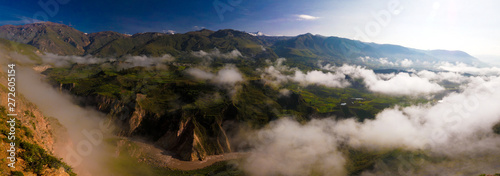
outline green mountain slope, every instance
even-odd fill
[[[88,35],[88,36],[90,43],[89,45],[85,46],[85,54],[93,54],[104,46],[108,44],[113,41],[123,39],[129,37],[126,35],[115,32],[109,31],[104,31],[106,32],[102,32],[92,33]]]
[[[397,63],[407,59],[413,62],[438,62],[442,61],[451,62],[461,62],[472,65],[484,65],[479,60],[462,51],[430,50],[421,50],[409,48],[397,45],[366,43],[354,40],[336,37],[327,37],[309,34],[305,34],[289,39],[282,40],[274,43],[272,47],[279,56],[292,59],[297,62],[308,65],[314,65],[320,60],[330,62],[336,64],[342,64],[344,63],[366,65],[370,63],[365,60],[360,60],[359,57],[369,57],[373,59],[377,59],[384,58],[388,61]]]
[[[0,29],[0,38],[2,38],[34,46],[44,52],[48,52],[63,55],[81,55],[85,53],[84,47],[88,45],[90,42],[87,36],[82,32],[68,26],[50,22],[46,22],[44,23],[36,23],[18,26],[9,25],[1,26]]]
[[[7,96],[11,91],[7,79],[7,70],[1,69],[0,76],[5,79],[0,80],[0,94],[5,100],[0,102],[0,119],[3,123],[0,126],[0,149],[4,151],[0,153],[0,175],[76,175],[71,168],[59,158],[55,156],[55,147],[60,144],[57,140],[63,140],[58,137],[64,134],[65,128],[61,126],[58,120],[52,117],[48,117],[43,114],[38,107],[28,100],[19,92],[15,92],[14,96]],[[31,62],[35,63],[40,60],[38,54],[38,49],[32,46],[3,39],[0,39],[0,60],[4,61],[10,61],[17,64],[17,68],[25,64],[20,64],[17,60],[25,59],[20,62]],[[15,153],[16,161],[13,168],[8,166],[12,161],[6,157],[8,157]],[[13,116],[9,116],[6,114],[16,114],[14,127],[10,126],[8,121],[12,121]],[[12,107],[12,102],[14,102],[15,111],[8,111],[8,107]],[[8,152],[12,148],[11,142],[15,144],[15,152]],[[7,97],[11,98],[15,101],[11,100],[7,101]]]
[[[390,96],[369,91],[360,79],[345,77],[352,85],[345,88],[335,88],[319,85],[302,85],[296,82],[283,82],[278,86],[269,85],[262,76],[262,69],[277,65],[269,62],[281,57],[287,58],[285,74],[292,75],[296,66],[303,71],[318,68],[319,61],[337,64],[367,64],[360,61],[359,57],[384,58],[394,63],[406,59],[413,61],[457,61],[473,64],[477,61],[465,52],[437,50],[425,51],[394,45],[382,45],[335,37],[326,37],[309,34],[292,37],[253,36],[243,32],[229,29],[216,31],[202,30],[182,34],[142,33],[131,36],[112,32],[103,32],[81,35],[68,26],[51,23],[41,23],[22,26],[4,26],[1,32],[11,39],[26,43],[22,44],[0,38],[0,45],[4,46],[0,56],[14,58],[10,53],[20,53],[27,56],[36,63],[40,61],[39,50],[64,55],[90,55],[106,58],[144,55],[158,57],[168,54],[176,58],[174,62],[161,62],[161,67],[122,67],[123,60],[106,62],[98,64],[82,64],[74,63],[67,66],[48,68],[42,73],[52,85],[77,97],[81,105],[92,107],[106,114],[108,119],[118,126],[113,133],[125,139],[140,139],[167,152],[155,157],[172,156],[181,160],[204,160],[213,155],[244,151],[250,147],[233,136],[240,133],[265,128],[271,121],[282,118],[290,118],[304,123],[313,118],[333,117],[339,119],[350,118],[360,121],[373,118],[384,109],[395,106],[402,107],[434,101],[429,99],[407,96]],[[340,148],[346,157],[348,174],[359,175],[364,171],[373,169],[379,161],[398,162],[396,157],[402,156],[426,158],[418,152],[411,152],[398,149],[376,152],[344,146]],[[71,173],[70,168],[39,147],[23,144],[23,155],[31,161],[25,172],[40,172],[44,169],[57,169]],[[130,153],[124,152],[115,160],[124,175],[141,175],[136,168],[157,166],[149,160],[136,155],[135,145],[121,145],[122,149],[130,147]],[[203,80],[189,74],[190,69],[206,69],[203,76],[214,77],[229,64],[240,72],[243,80],[232,85],[218,84],[216,80]],[[208,168],[195,171],[180,171],[167,169],[161,164],[153,173],[168,175],[206,175],[214,172],[236,172],[228,175],[242,175],[236,168],[226,168],[226,163],[218,163]],[[205,55],[227,53],[237,50],[242,54],[230,59],[208,56],[193,56],[201,50],[205,51]],[[26,121],[22,131],[26,137],[33,129],[30,122]],[[383,69],[374,72],[387,73],[398,73],[398,69]],[[0,118],[5,119],[5,114],[0,106]],[[6,138],[5,129],[1,129],[0,137]],[[203,57],[211,57],[209,62],[203,64]],[[500,130],[498,123],[493,129],[498,134]],[[72,42],[79,36],[81,42]],[[43,122],[40,117],[35,125]],[[30,38],[32,32],[38,37]],[[40,130],[41,125],[35,127]]]
[[[485,65],[467,53],[460,51],[432,50],[419,50],[396,45],[369,43],[337,37],[330,37],[308,34],[291,37],[256,36],[243,32],[229,29],[216,31],[205,30],[189,32],[184,34],[141,33],[130,36],[110,31],[86,34],[68,26],[56,23],[46,22],[16,26],[8,25],[0,27],[0,38],[6,39],[34,46],[44,52],[49,52],[61,55],[92,55],[100,57],[119,57],[131,55],[161,56],[168,54],[178,57],[187,57],[193,51],[218,49],[222,52],[229,52],[236,49],[246,57],[262,60],[283,57],[287,58],[298,66],[311,68],[316,66],[319,61],[325,61],[334,64],[356,64],[376,67],[380,66],[379,58],[383,58],[390,62],[399,63],[406,59],[414,63],[421,62],[461,62],[466,64],[480,66]],[[369,61],[359,59],[360,57],[376,59]]]

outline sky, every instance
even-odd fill
[[[256,0],[194,0],[190,1],[172,0],[144,0],[140,1],[122,0],[87,0],[83,1],[71,0],[32,0],[18,1],[0,0],[0,25],[12,24],[17,25],[35,21],[49,21],[66,24],[86,33],[105,31],[113,31],[130,34],[145,32],[164,32],[173,31],[180,33],[206,28],[211,30],[232,29],[250,32],[261,32],[268,35],[282,35],[293,36],[306,33],[317,34],[327,36],[336,36],[369,42],[395,44],[420,49],[438,49],[461,50],[480,58],[484,57],[494,61],[500,54],[500,20],[496,17],[500,17],[500,1],[488,0],[469,1],[465,0],[348,0],[276,0],[272,1]]]

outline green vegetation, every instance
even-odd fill
[[[63,162],[58,158],[51,155],[41,147],[35,144],[29,142],[33,137],[33,133],[30,129],[23,125],[16,123],[20,130],[16,132],[16,138],[14,141],[19,147],[19,151],[18,156],[23,159],[26,163],[26,171],[30,171],[36,174],[42,174],[43,170],[47,168],[58,168],[63,167],[67,173],[68,173],[72,176],[76,175],[72,170],[72,168]],[[7,138],[8,134],[8,129],[6,125],[0,125],[0,132],[3,136],[2,140],[6,142],[12,142]],[[8,120],[6,109],[4,106],[0,106],[0,120],[4,122]],[[22,175],[22,172],[12,172],[13,175]],[[29,111],[24,111],[25,115],[34,115]]]
[[[494,127],[493,125],[493,129],[494,133],[499,134],[500,134],[500,123],[497,123]]]
[[[382,110],[397,105],[403,107],[416,104],[421,104],[429,102],[425,99],[421,98],[417,99],[403,96],[391,96],[373,93],[363,88],[330,88],[323,86],[312,85],[305,88],[302,88],[292,85],[287,87],[288,89],[293,90],[301,94],[305,101],[319,113],[338,116],[346,118],[357,117],[361,122],[365,119],[372,119]]]
[[[231,60],[243,73],[247,81],[234,88],[224,88],[206,81],[201,81],[194,79],[182,70],[189,69],[189,65],[180,66],[166,63],[166,69],[161,69],[137,67],[122,69],[113,64],[107,66],[75,64],[65,68],[50,68],[44,72],[51,82],[69,91],[75,95],[87,98],[114,120],[124,116],[129,117],[130,109],[139,108],[144,111],[145,116],[138,127],[129,132],[124,129],[118,132],[132,133],[147,137],[154,141],[158,140],[168,132],[172,133],[178,131],[180,122],[189,121],[193,132],[198,138],[199,145],[194,146],[197,150],[209,155],[223,153],[227,150],[225,146],[225,138],[220,125],[226,121],[233,121],[255,128],[260,128],[266,125],[271,121],[286,116],[305,123],[313,114],[319,117],[356,118],[361,121],[374,118],[376,114],[385,108],[397,105],[402,106],[426,102],[426,99],[413,99],[409,97],[399,97],[374,94],[365,89],[360,80],[355,80],[354,86],[344,89],[321,86],[313,86],[301,87],[293,82],[283,86],[292,91],[289,96],[280,96],[279,89],[268,86],[263,83],[258,72],[251,68],[257,67],[258,63],[248,63],[243,60],[235,61]],[[193,150],[185,148],[177,151],[184,159],[188,159],[192,156],[184,153]],[[214,70],[222,68],[225,62],[221,61],[212,63],[218,66]],[[173,149],[180,146],[169,146]]]
[[[72,176],[73,176],[77,175],[72,171],[72,168],[63,162],[59,159],[53,156],[48,154],[45,150],[37,145],[22,141],[19,146],[23,150],[19,155],[26,163],[26,169],[40,175],[45,167],[52,168],[58,168],[63,167],[67,173],[68,173]]]
[[[24,174],[22,172],[18,171],[12,171],[11,174],[11,176],[24,176]]]
[[[36,52],[38,49],[30,45],[19,43],[12,41],[0,38],[0,49],[6,51],[2,51],[7,54],[15,53],[20,54],[35,62],[39,63],[42,61],[41,60],[40,56],[36,54]]]
[[[22,31],[22,27],[5,26],[0,28],[0,38],[8,38],[13,41],[0,39],[0,43],[7,52],[17,52],[40,64],[41,60],[37,53],[37,48],[43,51],[63,55],[91,55],[104,58],[113,57],[119,61],[102,64],[73,64],[67,67],[47,69],[44,73],[52,84],[82,98],[82,104],[98,107],[117,123],[123,126],[117,133],[145,138],[159,144],[164,144],[164,148],[172,151],[176,157],[187,160],[194,154],[199,158],[209,155],[224,153],[229,151],[225,124],[235,124],[256,129],[264,127],[271,121],[284,117],[290,117],[300,122],[306,122],[312,117],[355,118],[360,121],[373,118],[384,109],[397,106],[403,107],[416,104],[427,103],[426,99],[401,96],[388,96],[367,91],[361,80],[351,80],[352,86],[344,89],[313,85],[304,87],[292,82],[280,87],[291,90],[289,95],[281,95],[278,88],[266,85],[256,70],[281,57],[285,57],[290,68],[298,68],[304,71],[319,69],[318,62],[340,65],[345,64],[360,64],[373,68],[381,67],[378,63],[370,62],[362,63],[356,58],[369,56],[375,58],[385,57],[392,61],[401,58],[415,59],[419,58],[423,61],[436,61],[443,56],[459,54],[458,60],[465,63],[475,61],[473,57],[465,53],[441,51],[427,51],[412,49],[394,45],[382,45],[357,41],[335,37],[326,37],[308,34],[295,37],[267,38],[252,36],[244,32],[227,29],[218,31],[204,30],[172,35],[157,33],[143,33],[130,36],[112,32],[102,32],[86,35],[68,26],[52,23],[38,23],[24,26],[40,35],[29,35]],[[127,155],[121,155],[111,162],[114,169],[122,175],[245,175],[228,162],[220,162],[206,168],[192,171],[183,171],[152,167]],[[432,161],[420,152],[397,150],[374,152],[350,148],[343,151],[348,157],[347,168],[349,174],[358,175],[363,171],[372,169],[377,162],[397,164],[401,158],[417,158]],[[19,156],[25,160],[29,171],[39,174],[46,168],[63,168],[73,176],[72,169],[39,146],[29,143],[34,134],[27,126],[19,126],[21,136],[16,139],[22,149]],[[233,65],[239,69],[246,81],[235,86],[217,85],[210,81],[200,81],[187,74],[184,70],[201,65],[212,70],[213,74],[228,64]],[[165,69],[140,67],[124,68],[120,66],[124,58],[141,55],[159,57],[168,54],[176,58],[176,63],[162,63]],[[232,59],[200,57],[193,56],[193,52],[201,50],[209,53],[217,50],[224,54],[237,49],[242,55]],[[443,85],[449,91],[458,90],[458,84],[448,82]],[[0,134],[7,136],[8,128],[0,126]],[[495,133],[500,134],[500,123],[492,127]],[[33,118],[35,114],[25,110],[24,117]],[[1,117],[5,119],[5,107],[2,109]],[[132,114],[141,116],[132,120]],[[171,141],[165,141],[165,137],[172,137]],[[30,120],[34,130],[37,127]],[[381,70],[391,72],[396,70]],[[11,172],[18,175],[23,173]]]
[[[291,66],[303,69],[315,68],[318,61],[335,64],[360,64],[371,67],[385,67],[379,63],[371,61],[362,61],[357,58],[368,56],[372,58],[387,58],[391,61],[396,62],[406,58],[410,60],[460,62],[469,64],[481,62],[463,51],[428,50],[418,50],[396,45],[365,43],[359,41],[336,37],[325,37],[308,33],[294,37],[258,37],[250,35],[244,32],[228,29],[216,31],[204,30],[172,35],[151,32],[145,33],[140,33],[130,36],[109,31],[87,34],[65,25],[48,22],[16,26],[0,26],[0,38],[31,45],[43,51],[63,55],[91,55],[101,57],[119,57],[130,55],[162,56],[168,54],[179,58],[188,56],[192,51],[219,49],[223,52],[227,52],[237,49],[246,57],[253,57],[258,63],[268,59],[275,59],[282,56],[292,61]],[[184,58],[180,60],[188,60],[194,58]],[[27,30],[32,32],[25,32]]]
[[[84,53],[83,47],[89,42],[88,37],[86,37],[84,33],[68,26],[49,22],[41,23],[28,24],[24,26],[0,26],[0,38],[8,39],[16,42],[23,43],[28,43],[40,49],[45,52],[49,52],[62,55],[80,55]],[[26,32],[28,27],[31,32]]]
[[[139,125],[131,131],[127,129],[119,129],[118,133],[132,134],[145,137],[153,141],[159,140],[167,134],[178,134],[180,124],[185,122],[184,130],[188,134],[182,134],[178,142],[164,148],[174,152],[178,158],[190,160],[194,149],[200,157],[227,152],[225,133],[220,125],[226,122],[235,122],[257,129],[263,127],[273,120],[283,117],[291,117],[300,122],[306,122],[313,116],[319,117],[356,118],[360,121],[374,118],[376,114],[386,108],[397,106],[403,107],[415,104],[427,103],[426,99],[398,96],[390,96],[373,93],[367,90],[361,80],[352,80],[353,86],[341,89],[315,85],[304,87],[292,82],[281,86],[292,91],[288,96],[281,95],[278,88],[265,85],[261,79],[259,73],[253,68],[259,68],[259,62],[248,62],[242,59],[228,61],[216,60],[210,64],[214,71],[223,67],[228,62],[234,64],[240,70],[247,81],[240,84],[236,87],[222,87],[207,81],[196,80],[184,72],[198,61],[185,59],[183,65],[165,63],[166,69],[161,69],[137,67],[122,69],[114,63],[110,63],[106,66],[96,65],[74,64],[65,68],[51,68],[43,72],[53,84],[60,86],[75,95],[86,98],[102,111],[117,122],[122,123],[130,117],[130,112],[139,108],[144,114]],[[358,173],[371,168],[376,161],[390,156],[390,152],[374,153],[358,151],[348,151],[350,160],[349,173]],[[125,158],[123,162],[116,161],[117,167],[121,168],[132,164],[140,166],[133,158]],[[128,171],[123,173],[145,174],[165,171],[161,168],[153,169],[149,168],[142,171]],[[196,146],[181,145],[185,140],[192,140],[193,135],[197,136]],[[187,174],[191,172],[182,172]]]
[[[329,37],[314,35],[309,33],[287,39],[274,42],[271,47],[275,51],[278,56],[287,58],[293,65],[291,66],[303,69],[314,68],[320,60],[326,63],[339,65],[346,64],[355,64],[367,66],[371,68],[384,68],[388,65],[383,65],[379,62],[373,61],[362,61],[359,57],[368,57],[376,59],[381,58],[386,58],[393,62],[401,61],[404,58],[414,61],[418,60],[431,61],[436,61],[459,62],[470,64],[475,62],[479,62],[479,60],[462,51],[455,51],[433,50],[427,51],[408,48],[402,46],[394,45],[370,43],[364,43],[359,41],[336,37]]]
[[[379,168],[383,170],[387,173],[391,173],[394,175],[400,175],[401,171],[400,168],[411,169],[415,170],[419,169],[420,164],[424,162],[428,162],[432,163],[437,161],[444,160],[444,158],[432,158],[426,155],[424,151],[411,151],[400,149],[374,151],[359,149],[344,149],[346,150],[348,161],[347,159],[346,168],[349,175],[360,175],[363,171],[372,170],[377,163]]]

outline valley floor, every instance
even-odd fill
[[[123,138],[118,142],[127,145],[129,145],[124,143],[133,143],[137,149],[133,151],[127,151],[133,155],[137,152],[138,157],[138,161],[146,163],[150,165],[162,168],[166,167],[170,169],[177,170],[185,171],[196,170],[204,168],[212,165],[218,162],[240,159],[246,155],[245,153],[236,152],[220,154],[221,155],[212,155],[201,161],[185,161],[172,157],[171,152],[165,150],[148,143],[142,141],[136,140],[132,140]],[[120,154],[121,147],[117,148],[116,155]]]

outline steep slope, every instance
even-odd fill
[[[219,49],[223,52],[231,51],[237,49],[245,56],[249,57],[270,58],[274,58],[277,56],[270,50],[266,50],[263,43],[256,37],[243,32],[232,30],[221,30],[216,32],[208,30],[204,30],[172,35],[152,32],[146,33],[140,33],[130,36],[110,31],[87,34],[65,25],[49,22],[16,26],[8,25],[0,27],[0,38],[2,38],[34,46],[44,52],[48,52],[63,55],[94,55],[100,57],[121,57],[127,55],[137,55],[160,56],[167,54],[176,56],[183,55],[189,55],[191,51],[208,50]]]
[[[279,56],[292,59],[295,61],[308,66],[315,66],[319,60],[323,60],[330,61],[336,64],[349,63],[353,63],[352,59],[367,55],[371,55],[378,56],[379,54],[370,46],[364,43],[357,41],[335,37],[326,37],[315,35],[309,34],[300,35],[291,39],[276,42],[272,47]]]
[[[33,174],[42,175],[56,175],[61,176],[74,175],[71,168],[55,156],[57,146],[65,141],[62,137],[65,133],[64,127],[60,125],[57,119],[50,117],[46,117],[35,105],[24,98],[22,94],[16,92],[15,97],[7,95],[11,92],[8,90],[7,73],[4,69],[0,69],[0,97],[2,101],[0,101],[0,120],[7,123],[0,125],[0,139],[3,139],[0,145],[1,151],[6,151],[10,149],[10,142],[14,142],[16,149],[16,160],[15,168],[8,167],[9,160],[6,159],[9,154],[8,152],[1,152],[0,157],[3,158],[0,162],[0,175],[5,175],[22,174],[29,175]],[[0,39],[0,60],[3,66],[7,60],[15,61],[22,58],[26,59],[37,60],[37,49],[31,46]],[[11,130],[8,125],[7,121],[11,120],[11,116],[7,116],[7,113],[16,114],[15,139],[11,141],[9,138]],[[8,103],[7,98],[14,98],[15,102],[15,111],[7,111]]]
[[[106,32],[102,32],[92,33],[87,35],[89,39],[90,42],[89,45],[85,46],[85,54],[91,54],[100,49],[104,46],[113,41],[126,38],[130,36],[111,31],[104,31]]]
[[[294,38],[294,36],[257,36],[258,39],[262,41],[265,45],[269,47],[273,46],[276,42],[284,40],[288,40],[289,39]]]
[[[127,54],[133,49],[141,46],[145,44],[155,38],[167,34],[159,33],[139,33],[141,34],[136,34],[130,37],[126,37],[117,39],[112,41],[98,49],[93,51],[89,51],[88,54],[89,54],[101,57],[119,57],[123,56]]]
[[[370,63],[365,60],[357,59],[360,57],[368,57],[376,59],[384,58],[391,62],[400,62],[407,59],[413,62],[438,62],[442,61],[449,62],[460,62],[471,65],[482,65],[482,63],[477,59],[464,52],[460,51],[432,50],[421,50],[409,48],[397,45],[366,43],[354,40],[336,37],[327,37],[309,34],[304,34],[290,39],[286,39],[276,42],[272,47],[279,56],[293,59],[298,62],[308,65],[313,65],[319,60],[327,61],[337,64],[348,63],[365,65]]]
[[[478,60],[472,56],[465,52],[461,51],[457,51],[439,50],[432,50],[428,51],[423,51],[430,55],[434,57],[438,58],[443,61],[456,62],[471,63],[473,66],[476,62],[476,64],[480,64]]]
[[[153,33],[137,34],[128,39],[117,40],[103,47],[103,49],[95,54],[103,56],[108,55],[114,51],[119,57],[126,54],[135,55],[160,56],[167,54],[179,57],[185,56],[192,51],[209,50],[218,49],[222,52],[230,52],[233,50],[237,50],[242,53],[243,56],[257,58],[274,58],[277,56],[271,51],[267,51],[260,40],[255,37],[240,31],[228,30],[221,30],[216,32],[208,30],[200,30],[202,31],[189,32],[185,34],[179,34],[169,35],[158,33]]]
[[[267,59],[276,59],[278,56],[288,58],[302,67],[315,67],[319,60],[337,64],[357,64],[378,67],[380,62],[358,59],[362,57],[369,57],[376,60],[383,58],[390,62],[399,63],[406,59],[414,63],[421,62],[460,62],[471,65],[485,65],[467,53],[460,51],[432,50],[419,50],[396,45],[369,43],[337,37],[328,37],[317,35],[307,34],[291,37],[258,36],[239,31],[228,29],[216,31],[204,30],[190,32],[183,34],[170,34],[150,32],[146,33],[140,33],[130,36],[110,31],[86,34],[68,26],[61,24],[46,22],[16,26],[8,25],[0,27],[0,38],[6,39],[35,46],[42,51],[63,55],[92,55],[100,57],[122,57],[128,55],[162,56],[168,54],[177,57],[189,57],[189,53],[194,51],[218,49],[223,52],[229,52],[237,49],[244,57],[256,58],[261,61]]]
[[[236,147],[232,145],[231,137],[240,129],[240,125],[255,128],[260,128],[272,120],[283,114],[289,114],[303,119],[314,112],[299,95],[292,95],[288,97],[281,97],[278,90],[271,89],[256,78],[252,81],[241,83],[237,87],[229,90],[205,81],[198,81],[183,72],[185,66],[177,66],[172,64],[161,70],[152,70],[148,68],[132,68],[123,70],[103,69],[96,65],[77,65],[67,69],[49,69],[44,72],[56,85],[63,83],[62,87],[83,99],[82,104],[95,107],[106,114],[121,127],[115,132],[122,136],[144,138],[160,147],[173,153],[174,157],[184,160],[202,160],[211,155],[221,154],[235,151]],[[78,77],[74,74],[82,73],[83,69],[89,70],[93,70],[88,77]],[[66,75],[73,78],[68,80]]]
[[[36,23],[17,26],[10,25],[0,26],[0,38],[2,38],[14,41],[31,45],[36,47],[44,52],[48,52],[63,55],[81,55],[85,53],[84,47],[88,45],[90,42],[87,36],[82,32],[68,26],[60,24],[49,22],[45,22],[43,23]]]

